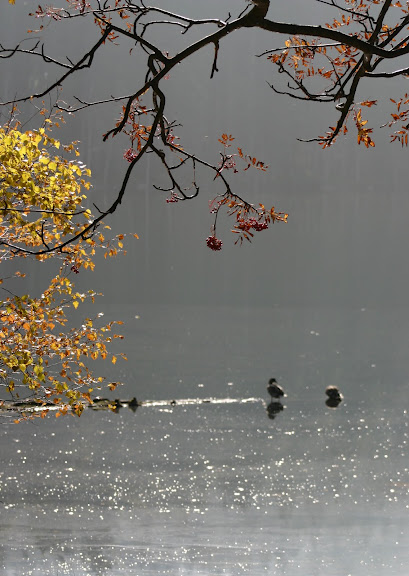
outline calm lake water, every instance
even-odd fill
[[[230,309],[209,310],[194,308],[142,310],[128,341],[135,347],[122,377],[128,383],[120,393],[122,398],[134,394],[143,399],[253,397],[250,403],[139,407],[135,413],[124,407],[119,414],[87,411],[80,419],[69,417],[16,426],[6,422],[2,426],[0,575],[159,575],[242,575],[362,576],[368,574],[406,576],[409,559],[408,511],[409,507],[407,382],[408,360],[403,357],[403,342],[408,340],[409,311],[331,310],[253,310],[253,322],[244,323],[246,311]],[[272,420],[266,412],[265,384],[273,372],[287,392],[283,410]],[[346,397],[336,410],[325,406],[325,386],[330,383],[340,386]],[[157,343],[144,338],[144,348],[138,344],[138,331],[145,332],[148,323]]]

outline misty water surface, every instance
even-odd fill
[[[376,408],[359,395],[333,411],[311,393],[311,398],[286,400],[285,409],[272,420],[268,418],[263,403],[139,408],[135,414],[124,408],[119,415],[92,412],[79,420],[71,418],[31,426],[29,435],[26,428],[4,428],[2,491],[4,504],[1,529],[1,555],[4,574],[263,574],[381,574],[404,575],[408,560],[407,411],[399,404],[378,403]]]

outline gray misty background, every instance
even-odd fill
[[[77,282],[80,289],[96,288],[105,294],[94,309],[106,311],[106,317],[124,320],[127,340],[122,346],[131,359],[118,369],[131,394],[162,396],[167,386],[172,393],[186,393],[207,377],[207,392],[217,392],[233,379],[239,393],[259,393],[272,370],[301,389],[313,385],[321,370],[296,363],[312,347],[314,359],[329,360],[329,349],[334,357],[344,350],[348,356],[320,380],[350,381],[353,388],[360,380],[359,370],[368,370],[364,379],[382,386],[393,365],[395,383],[401,387],[407,380],[406,342],[406,314],[408,287],[409,196],[407,189],[407,150],[389,144],[388,129],[377,130],[375,150],[357,146],[353,130],[329,150],[322,151],[316,143],[301,143],[296,138],[314,138],[334,123],[337,112],[330,106],[299,102],[274,94],[266,82],[281,82],[270,63],[254,56],[266,49],[282,45],[285,39],[246,29],[223,40],[218,63],[220,72],[209,80],[213,53],[209,48],[179,67],[164,84],[168,95],[168,116],[184,124],[178,131],[185,146],[210,161],[217,162],[221,132],[234,135],[236,144],[269,165],[268,173],[251,171],[229,177],[235,191],[256,203],[261,202],[289,213],[288,225],[277,223],[269,230],[255,235],[252,245],[235,246],[229,220],[219,218],[218,235],[224,242],[222,253],[213,253],[204,244],[212,222],[207,205],[219,189],[206,172],[200,175],[201,192],[197,201],[167,205],[164,193],[153,190],[152,184],[167,185],[154,159],[147,158],[134,173],[121,208],[109,220],[113,233],[136,232],[141,239],[127,241],[128,256],[109,261],[100,259],[95,273],[80,272]],[[57,137],[80,140],[81,158],[93,171],[93,190],[89,201],[105,207],[114,198],[127,165],[122,156],[129,143],[121,136],[103,145],[101,136],[119,116],[118,107],[96,107],[72,117]],[[61,97],[69,102],[71,93],[88,100],[133,92],[144,73],[143,60],[130,53],[131,43],[106,47],[96,56],[92,72],[85,71],[68,85]],[[4,62],[1,98],[38,90],[60,72],[37,58],[17,58]],[[71,23],[54,23],[45,31],[46,45],[59,57],[78,58],[96,39],[96,31],[80,20],[72,28]],[[380,99],[379,107],[367,111],[371,126],[377,127],[389,120],[389,98],[403,94],[408,89],[403,78],[386,84],[378,80],[365,83],[360,98]],[[23,2],[2,8],[1,33],[4,45],[11,45],[39,22],[25,16],[36,4]],[[273,2],[271,18],[316,23],[333,14],[321,3]],[[226,0],[222,2],[172,2],[172,9],[197,17],[235,15],[245,3]],[[181,37],[177,30],[162,28],[151,36],[169,52],[195,40],[201,29]],[[28,289],[41,290],[48,273],[46,266],[33,265]],[[372,357],[384,353],[386,363],[380,366]],[[268,334],[257,328],[263,320],[269,325]],[[396,354],[406,359],[404,365],[395,363]],[[119,373],[102,366],[109,376]],[[186,186],[192,179],[186,172]],[[169,8],[168,1],[157,4]]]

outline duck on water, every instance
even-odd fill
[[[343,397],[339,390],[336,386],[331,385],[327,387],[325,392],[329,399],[340,401],[341,401]]]
[[[337,408],[338,405],[342,402],[343,398],[343,396],[339,390],[336,386],[331,385],[327,387],[325,392],[327,396],[326,405],[331,408]]]
[[[275,378],[271,378],[268,383],[267,390],[271,397],[276,399],[284,396],[284,391],[282,387],[278,384]]]

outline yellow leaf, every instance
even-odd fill
[[[74,308],[77,309],[79,304],[78,301],[74,300],[73,303],[72,302]]]
[[[115,364],[116,364],[117,359],[116,356],[113,356],[112,359],[112,363]]]
[[[43,368],[41,366],[35,365],[33,370],[36,376],[38,376],[43,373]]]
[[[15,0],[9,0],[9,3],[13,5],[15,4]]]

